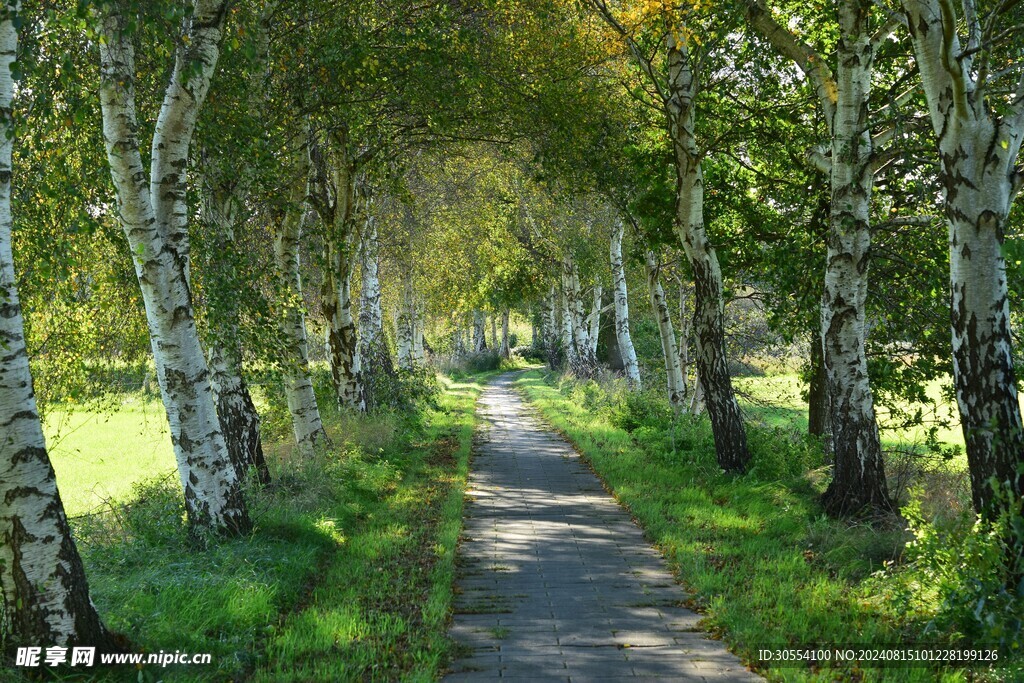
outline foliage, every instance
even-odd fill
[[[962,633],[968,642],[997,646],[1006,655],[1020,657],[1024,634],[1024,549],[1020,540],[1024,522],[1020,499],[1011,505],[1001,506],[997,519],[987,521],[969,510],[946,520],[928,520],[923,514],[920,500],[921,492],[917,491],[903,511],[915,539],[908,546],[908,563],[883,573],[882,577],[898,586],[899,590],[889,589],[890,598],[909,614],[920,614],[927,618],[926,632]]]

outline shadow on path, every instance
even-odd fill
[[[643,535],[566,442],[531,418],[511,385],[514,373],[497,377],[480,399],[479,410],[487,427],[476,450],[471,469],[454,618],[451,635],[469,654],[455,662],[446,681],[507,679],[576,681],[663,678],[679,681],[761,681],[719,642],[707,639],[697,630],[698,615],[678,605],[687,597],[675,583],[661,556],[648,544]]]

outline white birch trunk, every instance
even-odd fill
[[[350,159],[347,134],[342,128],[333,135],[326,150],[321,150],[315,142],[310,145],[310,159],[316,181],[311,184],[310,201],[322,219],[325,232],[324,262],[325,268],[322,296],[322,310],[327,323],[327,343],[329,364],[336,397],[342,410],[366,411],[366,405],[360,376],[356,327],[352,312],[351,281],[356,260],[357,234],[357,181],[355,163]]]
[[[622,254],[622,243],[624,235],[624,224],[620,219],[614,226],[610,243],[610,256],[614,293],[615,319],[615,332],[620,354],[623,361],[625,375],[631,387],[639,389],[641,385],[641,381],[637,356],[630,332],[628,295],[626,277]]]
[[[880,440],[867,368],[865,323],[870,249],[870,200],[873,182],[871,137],[867,119],[873,56],[868,26],[868,8],[855,0],[842,0],[839,4],[840,36],[838,45],[837,100],[831,125],[832,143],[831,185],[832,195],[824,292],[821,312],[824,359],[832,405],[832,425],[834,452],[833,479],[823,498],[824,507],[833,515],[892,509],[885,480]]]
[[[399,367],[405,369],[411,369],[417,365],[418,361],[415,356],[416,318],[416,305],[414,285],[412,275],[412,268],[406,263],[403,268],[403,277],[402,300],[396,324],[398,361]]]
[[[17,55],[17,31],[13,22],[20,10],[20,3],[6,4],[0,17],[0,223],[0,591],[4,600],[0,606],[0,633],[4,634],[4,651],[19,646],[90,645],[109,652],[111,640],[91,601],[83,565],[73,540],[51,466],[34,395],[13,261],[11,188],[13,134],[12,119],[13,80],[10,68]]]
[[[597,363],[595,355],[591,348],[589,331],[583,305],[578,269],[572,256],[563,259],[562,282],[565,304],[565,325],[568,332],[569,354],[569,366],[573,375],[580,378],[593,378],[597,371]]]
[[[206,307],[208,322],[208,362],[211,373],[211,385],[221,428],[237,477],[243,482],[252,470],[260,484],[269,484],[270,477],[262,447],[259,417],[242,374],[242,352],[239,323],[238,294],[244,286],[229,260],[235,246],[234,227],[239,220],[238,209],[242,202],[235,189],[219,185],[217,169],[208,169],[200,184],[201,191],[200,216],[208,231],[210,240],[206,268],[215,287],[208,294]]]
[[[426,359],[426,351],[424,339],[425,320],[424,305],[420,298],[414,299],[413,336],[413,360],[416,365],[422,365]]]
[[[559,348],[558,304],[559,298],[556,287],[552,284],[548,293],[541,301],[542,337],[540,341],[540,347],[545,351],[550,371],[556,371],[561,363]]]
[[[279,326],[285,345],[286,357],[283,364],[283,380],[296,443],[300,450],[307,451],[327,439],[310,376],[308,341],[306,330],[300,264],[299,244],[301,239],[309,170],[308,157],[303,149],[296,156],[299,163],[289,196],[289,204],[277,220],[274,247],[275,267],[287,297]]]
[[[680,367],[675,335],[671,320],[667,300],[660,279],[658,262],[655,253],[648,251],[645,256],[645,266],[648,289],[654,315],[658,326],[667,380],[667,389],[670,405],[677,414],[685,410],[685,400],[684,381]]]
[[[188,278],[188,245],[185,171],[188,151],[200,107],[208,90],[217,60],[226,3],[197,1],[178,50],[154,134],[150,173],[144,171],[138,142],[134,89],[134,50],[125,29],[126,19],[108,7],[102,21],[100,93],[107,155],[117,195],[119,215],[129,243],[145,306],[159,382],[167,414],[190,522],[195,527],[230,533],[246,533],[251,525],[241,491],[217,417],[208,368],[196,329]]]
[[[362,289],[360,294],[359,335],[360,376],[362,380],[365,404],[368,410],[378,406],[383,398],[381,391],[385,377],[393,374],[394,370],[384,334],[379,271],[379,246],[376,219],[369,213],[370,205],[368,200],[363,206],[364,218],[360,252]]]
[[[833,398],[830,417],[835,447],[834,477],[822,501],[831,514],[846,514],[864,510],[891,511],[866,360],[865,304],[868,280],[870,244],[870,199],[873,183],[873,145],[867,118],[875,44],[869,31],[870,5],[853,0],[841,0],[838,5],[839,35],[835,77],[820,57],[772,18],[770,12],[753,2],[748,9],[752,23],[780,52],[796,62],[814,86],[831,138],[830,170],[832,191],[825,285],[821,311],[823,348],[828,390]]]
[[[1024,432],[1016,387],[1003,242],[1012,201],[1024,180],[1016,164],[1024,133],[1024,78],[1019,82],[1007,106],[995,106],[987,78],[989,61],[997,60],[990,47],[965,55],[957,35],[957,20],[952,3],[935,0],[903,0],[940,156],[945,212],[949,228],[952,344],[955,387],[966,447],[975,509],[984,515],[994,515],[992,479],[1018,497],[1024,494]]]
[[[680,330],[678,348],[678,353],[682,384],[682,391],[684,396],[689,396],[690,346],[691,321],[687,309],[688,289],[679,277],[679,312]],[[690,412],[696,414],[693,403],[691,401]]]
[[[472,315],[473,319],[472,332],[472,347],[474,353],[481,353],[487,350],[486,337],[486,316],[481,310],[474,310]]]
[[[596,357],[600,331],[600,320],[602,308],[603,287],[599,284],[595,284],[592,292],[593,300],[590,314],[588,316],[589,352]]]
[[[665,104],[675,156],[677,179],[676,206],[676,228],[693,273],[695,289],[694,323],[698,350],[698,366],[705,393],[705,400],[712,426],[719,466],[728,471],[745,471],[749,458],[746,435],[741,413],[733,391],[725,350],[723,284],[718,259],[704,226],[701,154],[694,135],[697,79],[689,51],[685,44],[677,44],[674,35],[670,33],[667,60],[669,73],[667,98]]]
[[[499,345],[499,355],[501,358],[508,359],[511,357],[511,351],[509,343],[510,310],[506,308],[502,310],[501,319],[501,335]]]

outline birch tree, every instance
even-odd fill
[[[189,252],[186,174],[189,150],[199,110],[209,90],[218,55],[228,3],[214,0],[196,0],[188,17],[183,20],[170,79],[166,87],[152,139],[149,172],[143,166],[138,133],[140,126],[136,116],[135,53],[127,10],[114,3],[105,4],[100,13],[100,93],[106,151],[117,196],[118,213],[130,247],[146,309],[158,379],[166,410],[190,523],[193,527],[228,533],[245,533],[251,525],[238,480],[218,421],[208,366],[197,332],[189,281]]]
[[[4,596],[0,611],[0,633],[4,633],[3,654],[9,654],[17,646],[61,645],[89,645],[105,651],[118,650],[91,602],[85,571],[70,530],[49,458],[36,403],[25,338],[23,318],[16,283],[12,246],[12,151],[14,140],[12,101],[15,93],[12,67],[18,55],[18,34],[14,20],[20,20],[20,3],[15,0],[0,7],[0,429],[0,590]]]
[[[704,183],[702,162],[706,154],[696,136],[698,97],[710,54],[700,46],[705,40],[695,36],[697,28],[688,23],[695,13],[681,7],[665,8],[659,5],[651,15],[641,9],[636,20],[629,21],[604,0],[589,0],[602,19],[621,40],[644,76],[646,86],[652,90],[654,103],[664,113],[666,129],[672,148],[676,175],[675,228],[693,274],[695,289],[694,325],[697,341],[697,361],[713,432],[719,466],[728,471],[745,471],[750,457],[741,413],[734,394],[725,352],[723,281],[717,253],[711,242],[704,223]],[[648,40],[654,45],[646,50],[640,35],[645,33],[654,35]]]
[[[1024,67],[1019,57],[1021,11],[1010,3],[996,4],[985,17],[979,13],[974,0],[962,2],[967,41],[961,41],[955,5],[951,0],[902,0],[940,157],[944,207],[949,230],[951,324],[955,389],[967,453],[974,507],[984,515],[994,514],[992,482],[1019,497],[1024,493],[1024,432],[1016,386],[1003,244],[1012,203],[1024,180],[1017,160],[1024,135]]]
[[[344,409],[363,411],[366,407],[361,379],[358,372],[356,327],[352,312],[351,280],[357,259],[358,233],[357,226],[358,160],[350,150],[347,128],[339,127],[326,133],[327,143],[323,148],[315,143],[310,145],[310,156],[315,182],[310,185],[309,200],[321,218],[324,235],[324,281],[322,297],[323,314],[328,324],[328,341],[329,361],[335,393],[340,406]]]
[[[377,222],[372,215],[367,215],[363,226],[360,249],[361,283],[359,318],[359,342],[360,374],[363,384],[364,398],[367,410],[379,405],[381,383],[395,371],[384,334],[379,268],[380,262]]]
[[[648,249],[645,255],[645,269],[649,295],[654,315],[658,326],[667,380],[667,387],[669,403],[677,414],[685,410],[686,400],[685,378],[682,373],[674,329],[672,323],[667,300],[660,278],[660,268],[656,254]]]
[[[623,221],[619,218],[613,225],[609,251],[612,274],[615,317],[615,332],[620,354],[623,360],[624,370],[627,380],[632,387],[639,389],[641,385],[638,360],[630,331],[629,305],[625,270],[622,253],[622,244],[625,230]]]
[[[865,349],[866,337],[866,314],[871,236],[870,215],[875,166],[874,145],[868,120],[874,53],[893,27],[885,23],[875,35],[871,29],[871,5],[860,0],[840,0],[837,17],[839,39],[836,48],[836,70],[834,74],[824,59],[773,18],[769,9],[756,3],[748,6],[751,24],[783,54],[801,68],[813,87],[830,134],[830,155],[820,161],[823,170],[830,172],[832,197],[830,209],[825,285],[821,306],[821,341],[831,403],[830,419],[834,450],[833,479],[822,501],[832,514],[847,514],[866,510],[891,510]]]

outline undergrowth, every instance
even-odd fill
[[[338,414],[325,399],[320,404],[332,443],[313,453],[299,454],[289,443],[279,405],[271,403],[263,411],[270,438],[265,439],[273,483],[246,492],[256,529],[247,537],[197,547],[187,532],[177,477],[137,485],[130,504],[111,507],[106,513],[75,520],[75,530],[94,600],[108,627],[129,637],[138,652],[211,653],[212,665],[113,667],[105,671],[51,673],[54,678],[145,681],[434,680],[442,673],[450,654],[445,625],[450,608],[455,549],[461,524],[463,493],[473,425],[475,400],[482,388],[475,380],[441,380],[443,386],[407,413],[382,410],[370,415]]]

